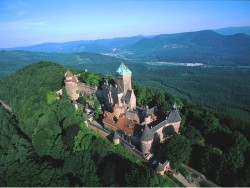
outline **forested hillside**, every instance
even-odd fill
[[[135,36],[131,37],[125,37],[109,39],[90,40],[74,41],[67,42],[61,43],[46,43],[29,46],[23,47],[19,47],[8,49],[5,50],[21,50],[39,52],[47,52],[64,53],[68,53],[89,52],[93,52],[97,53],[104,52],[109,52],[113,50],[115,48],[124,48],[129,46],[137,42],[143,38],[146,38],[143,36]]]
[[[249,176],[250,168],[250,146],[249,139],[250,137],[249,124],[222,114],[198,104],[172,96],[167,93],[163,93],[156,89],[149,88],[136,84],[134,86],[138,104],[147,104],[151,107],[157,105],[160,111],[165,114],[171,107],[172,102],[175,101],[180,105],[180,114],[182,119],[181,126],[181,131],[180,135],[175,135],[168,140],[163,146],[166,150],[166,156],[177,170],[181,163],[188,163],[193,168],[200,172],[220,186],[250,186],[250,180]]]
[[[114,146],[111,142],[106,139],[101,137],[85,127],[81,114],[75,111],[63,88],[63,97],[59,100],[54,100],[50,101],[48,97],[50,93],[63,87],[63,81],[66,68],[57,64],[40,62],[26,67],[15,72],[0,82],[0,99],[12,107],[13,115],[1,106],[0,109],[0,119],[1,123],[0,130],[0,186],[173,186],[176,184],[170,179],[164,179],[160,177],[153,171],[142,165],[140,161],[130,154],[121,146]]]
[[[96,65],[98,62],[99,66],[101,66],[105,67],[110,66],[118,66],[122,62],[128,62],[125,60],[114,57],[107,56],[95,53],[85,52],[77,53],[73,54],[67,53],[50,53],[36,52],[22,51],[16,50],[14,51],[0,51],[0,79],[17,70],[27,65],[40,61],[49,61],[59,63],[68,66],[68,67],[85,68],[89,69]],[[108,74],[110,70],[109,71],[105,70],[104,74]],[[100,63],[104,64],[105,65],[100,65]]]
[[[115,71],[119,65],[122,62],[129,66],[133,73],[133,80],[137,81],[148,86],[157,88],[164,92],[194,101],[213,108],[219,111],[248,122],[250,121],[250,109],[249,105],[250,97],[248,94],[250,91],[250,87],[248,83],[250,82],[250,69],[247,67],[220,67],[222,66],[200,67],[168,66],[163,64],[135,62],[94,53],[83,52],[74,54],[56,53],[42,53],[23,51],[0,51],[0,79],[20,68],[38,61],[50,61],[62,64],[70,68],[75,68],[83,70],[87,69],[94,72],[104,74],[114,75]]]
[[[48,43],[35,45],[31,46],[6,49],[1,50],[21,50],[37,52],[64,53],[73,53],[86,52],[103,53],[107,55],[120,57],[131,60],[143,62],[148,61],[164,61],[182,63],[199,63],[228,66],[229,65],[250,65],[250,57],[249,53],[250,49],[250,36],[246,34],[249,27],[246,27],[243,33],[232,32],[231,35],[223,35],[211,30],[188,32],[172,34],[164,34],[153,36],[140,36],[108,39],[104,39],[88,41],[76,41],[61,43]],[[225,30],[230,32],[230,27]],[[220,31],[223,33],[224,30],[217,30]]]
[[[250,35],[250,26],[245,26],[241,27],[231,27],[216,29],[214,31],[220,34],[225,35],[233,35],[239,33],[243,33],[249,35]]]
[[[245,34],[226,35],[222,35],[210,30],[205,30],[207,31],[202,31],[172,34],[167,34],[159,35],[153,38],[143,39],[126,49],[132,53],[127,55],[128,58],[137,59],[143,61],[162,61],[179,62],[200,63],[216,65],[250,65],[250,58],[249,54],[250,46],[250,36]]]
[[[57,64],[40,62],[23,68],[8,76],[0,82],[0,99],[12,107],[13,115],[1,106],[0,112],[1,126],[0,137],[1,141],[0,150],[1,154],[0,163],[0,186],[172,186],[176,184],[170,179],[163,179],[150,169],[142,165],[140,161],[130,154],[121,146],[113,146],[111,142],[86,128],[80,113],[75,111],[63,88],[63,97],[59,100],[49,100],[50,93],[63,87],[63,79],[66,68]],[[181,136],[176,135],[163,145],[167,151],[166,156],[177,169],[181,162],[188,164],[202,173],[219,185],[226,186],[249,186],[249,166],[250,162],[249,155],[249,142],[250,132],[247,124],[243,122],[216,112],[203,106],[178,98],[151,88],[147,88],[139,84],[133,84],[138,104],[147,104],[151,107],[157,105],[163,116],[171,107],[173,101],[177,101],[180,106],[180,112],[182,119]]]

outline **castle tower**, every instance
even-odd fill
[[[119,67],[116,72],[115,80],[118,85],[120,85],[123,91],[123,94],[126,95],[127,91],[128,90],[132,90],[131,81],[132,73],[128,68],[127,66],[122,63],[121,63]]]
[[[165,168],[164,167],[160,162],[157,166],[156,170],[158,174],[159,173],[160,175],[164,175]]]
[[[64,79],[65,87],[66,91],[69,96],[70,96],[71,100],[77,100],[79,98],[79,94],[77,92],[78,87],[77,85],[77,81],[78,81],[76,76],[74,76],[68,69],[67,72],[65,74],[65,81]]]
[[[180,126],[181,122],[181,118],[178,112],[178,107],[179,107],[175,102],[172,109],[173,110],[171,110],[166,118],[166,123],[167,123],[165,127],[167,126],[171,126],[173,127],[175,132],[178,133],[179,133]]]
[[[145,127],[142,135],[141,138],[140,142],[141,148],[142,153],[145,154],[151,153],[151,151],[154,135],[150,128],[149,129],[148,125],[145,125]]]
[[[170,168],[170,164],[169,161],[164,161],[166,162],[162,164],[160,163],[158,164],[156,169],[157,173],[158,173],[163,176],[165,171]]]

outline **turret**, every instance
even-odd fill
[[[64,79],[65,87],[66,91],[69,96],[70,96],[71,100],[77,100],[79,98],[79,94],[77,92],[78,88],[77,83],[78,80],[76,76],[74,76],[68,69],[67,71],[64,76],[65,76],[65,81]]]
[[[159,173],[161,175],[163,175],[165,170],[164,166],[162,165],[164,164],[159,163],[157,166],[156,170],[158,174]]]
[[[176,102],[175,102],[173,106],[173,110],[177,111],[179,107]]]
[[[64,76],[65,76],[65,79],[68,80],[72,79],[73,75],[71,72],[72,71],[67,70],[67,71]]]
[[[164,173],[168,168],[169,170],[170,166],[169,161],[166,161],[166,162],[162,164],[160,162],[158,165],[156,169],[157,173],[161,174],[159,175],[164,175]]]
[[[142,135],[141,138],[140,142],[141,146],[141,150],[143,154],[147,154],[152,152],[151,151],[153,141],[154,135],[150,128],[149,129],[148,125],[145,125],[145,127]]]
[[[171,125],[171,127],[172,125],[176,133],[179,133],[180,124],[181,122],[181,118],[178,112],[178,108],[179,106],[175,103],[174,102],[173,108],[169,113],[167,118],[166,119],[167,124]]]
[[[113,141],[114,145],[116,145],[120,144],[120,139],[118,135],[117,134],[116,132],[113,137]]]

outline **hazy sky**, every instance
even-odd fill
[[[0,0],[0,47],[10,47],[34,44],[48,42],[60,42],[76,40],[83,40],[141,35],[150,35],[210,29],[234,26],[245,26],[250,25],[250,1],[240,1],[236,0],[230,1],[223,1],[219,0],[215,1],[208,0],[202,1],[190,1],[146,0],[51,0]]]

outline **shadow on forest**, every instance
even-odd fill
[[[218,147],[220,149],[225,152],[225,150],[229,148],[234,144],[232,138],[230,134],[222,131],[218,131],[220,132],[216,132],[212,134],[207,135],[205,138],[205,139],[208,143],[209,144],[213,145],[214,147]]]
[[[102,182],[104,186],[111,186],[109,185],[116,186],[125,186],[126,181],[125,178],[126,172],[129,172],[129,170],[133,164],[132,162],[127,159],[125,159],[120,156],[116,154],[110,154],[102,159],[102,160],[98,166],[98,172],[97,170],[98,175],[101,179]]]

